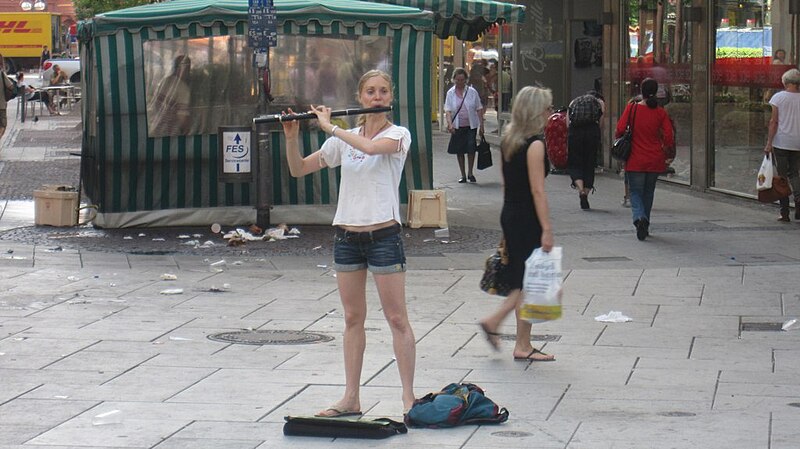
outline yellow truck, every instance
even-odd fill
[[[40,57],[44,45],[48,46],[52,54],[61,53],[62,41],[61,19],[60,14],[44,12],[0,12],[0,53],[6,58],[8,69],[19,70],[38,67]]]

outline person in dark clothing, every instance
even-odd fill
[[[508,276],[505,280],[513,289],[498,310],[481,321],[480,326],[487,340],[494,349],[499,350],[499,328],[503,320],[513,311],[517,314],[516,341],[513,353],[514,360],[529,362],[554,361],[554,357],[531,346],[531,323],[518,317],[523,298],[522,287],[526,261],[536,247],[541,247],[546,253],[552,250],[554,241],[547,198],[544,188],[549,166],[545,151],[543,132],[548,118],[552,112],[552,94],[550,90],[526,85],[514,97],[511,121],[504,127],[501,145],[504,201],[501,216],[501,224],[508,254]]]
[[[576,98],[568,106],[568,156],[567,169],[572,181],[572,187],[578,190],[580,202],[581,210],[589,210],[588,194],[594,191],[595,166],[598,152],[601,146],[600,120],[604,112],[604,103],[602,95],[593,90]]]

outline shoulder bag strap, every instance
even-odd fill
[[[628,121],[626,126],[630,131],[631,137],[633,133],[633,125],[635,122],[635,117],[638,104],[639,103],[634,103],[633,107],[632,108],[632,112],[628,117]],[[632,120],[631,115],[633,115],[633,119]]]

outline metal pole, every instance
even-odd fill
[[[260,227],[265,228],[270,225],[270,218],[271,200],[273,193],[272,184],[273,174],[272,153],[269,138],[269,126],[261,125],[254,123],[255,140],[257,141],[258,151],[256,178],[256,224]],[[264,67],[259,69],[260,73],[261,89],[263,113],[269,113],[269,104],[272,100],[271,92],[267,91],[267,87],[271,85],[270,75],[269,50],[267,47],[266,52],[266,63]]]

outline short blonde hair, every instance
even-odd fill
[[[781,79],[784,86],[791,84],[800,85],[800,70],[794,68],[787,71],[782,75]]]

